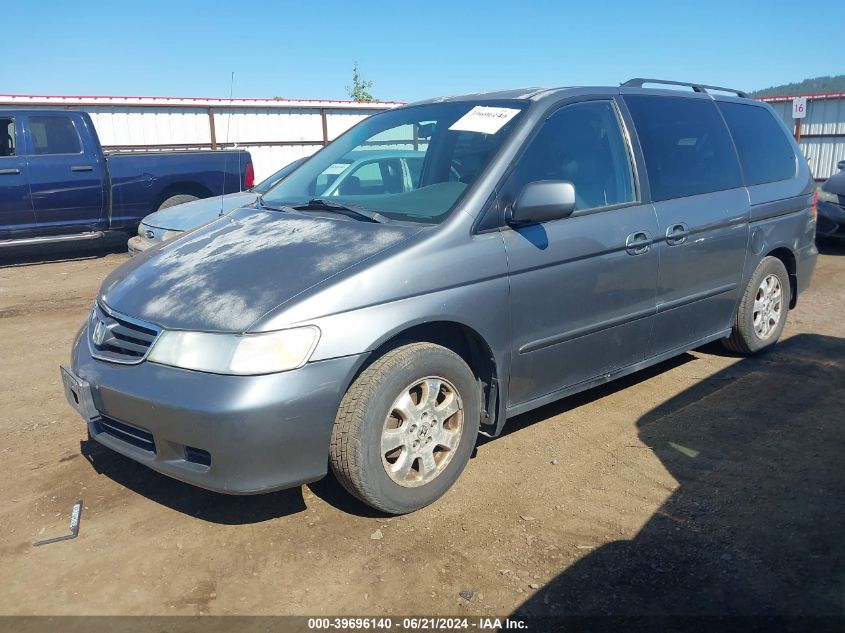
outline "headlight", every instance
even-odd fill
[[[304,365],[310,357],[319,338],[319,330],[313,326],[296,328],[266,333],[237,335],[179,331],[163,331],[156,341],[148,357],[151,362],[183,368],[219,374],[250,375],[274,373],[294,369]]]
[[[818,191],[818,200],[821,201],[830,203],[839,204],[839,196],[834,193],[826,191],[820,188]]]
[[[166,241],[178,237],[184,233],[184,231],[178,230],[165,230],[162,234],[162,241]]]

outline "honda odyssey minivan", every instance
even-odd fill
[[[410,512],[436,500],[452,486],[466,465],[478,435],[498,436],[509,418],[716,340],[740,355],[759,352],[775,344],[800,293],[808,286],[816,261],[814,187],[806,162],[785,126],[767,105],[725,88],[637,79],[616,87],[525,89],[436,99],[386,111],[366,119],[324,148],[256,203],[134,257],[108,276],[61,372],[68,401],[80,412],[94,440],[162,473],[204,488],[232,494],[263,493],[320,479],[331,468],[346,490],[387,514]],[[361,176],[355,187],[322,198],[318,184],[350,155],[404,149],[422,158],[414,171],[385,163]]]

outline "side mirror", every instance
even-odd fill
[[[563,181],[537,181],[526,184],[511,207],[507,220],[509,224],[536,223],[566,218],[575,210],[576,205],[575,188],[571,182]]]
[[[844,160],[837,162],[837,168],[840,170],[845,170],[845,160]]]

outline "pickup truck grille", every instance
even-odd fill
[[[102,305],[98,301],[93,310],[89,321],[88,334],[88,340],[92,354],[95,358],[111,362],[126,364],[136,364],[143,361],[161,330],[156,326],[120,315]]]

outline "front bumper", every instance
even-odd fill
[[[136,235],[129,239],[127,245],[130,257],[145,251],[161,242],[161,240],[151,240],[139,235]]]
[[[354,356],[310,363],[297,370],[261,376],[226,376],[172,368],[145,361],[136,365],[119,365],[92,359],[86,342],[87,326],[74,343],[70,376],[62,376],[68,400],[86,419],[92,439],[161,473],[206,489],[229,494],[254,494],[291,487],[321,478],[326,474],[331,430],[341,399],[362,357]],[[90,402],[90,409],[78,406],[79,401]]]
[[[817,235],[825,237],[833,237],[845,239],[845,208],[839,205],[829,202],[819,201],[817,204],[818,215],[817,224]]]

